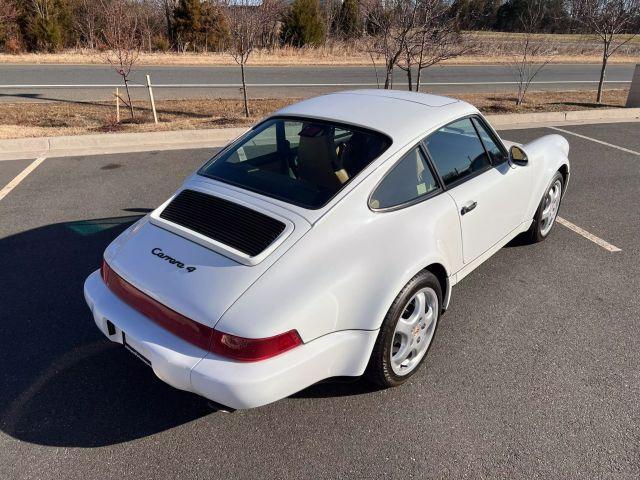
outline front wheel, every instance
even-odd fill
[[[371,356],[366,374],[370,380],[385,388],[400,385],[417,371],[429,349],[435,334],[442,303],[442,294],[440,284],[436,277],[429,271],[423,271],[412,278],[395,299],[384,320]]]
[[[562,196],[564,179],[560,172],[556,172],[540,203],[532,224],[528,232],[529,240],[533,243],[537,243],[545,240],[550,233],[554,224],[560,207]]]

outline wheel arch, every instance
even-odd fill
[[[431,263],[422,270],[427,271],[432,273],[437,279],[441,287],[441,290],[443,295],[443,299],[441,308],[441,312],[444,313],[448,307],[450,296],[451,291],[450,286],[449,276],[445,267],[440,263]]]
[[[567,188],[569,181],[570,173],[568,164],[564,163],[565,164],[562,164],[558,170],[560,172],[563,177],[563,190],[562,192],[563,196]]]

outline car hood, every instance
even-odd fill
[[[287,228],[267,250],[258,263],[247,262],[237,256],[232,248],[227,254],[218,242],[207,243],[206,239],[194,238],[189,230],[182,231],[162,222],[159,215],[168,202],[129,228],[105,250],[105,259],[116,273],[135,287],[154,299],[179,313],[207,326],[214,327],[226,310],[282,255],[311,228],[310,224],[296,214],[272,205],[266,206],[261,201],[235,192],[236,200],[246,206],[255,206],[256,210],[267,211],[287,222]],[[207,193],[223,197],[227,192],[210,189]]]

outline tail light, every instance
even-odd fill
[[[106,283],[107,283],[109,267],[107,263],[103,258],[100,268],[100,272],[102,280]]]
[[[263,360],[276,356],[302,344],[302,340],[295,329],[276,336],[258,339],[252,338],[245,338],[218,331],[212,328],[194,321],[159,302],[133,286],[113,271],[104,258],[100,269],[102,279],[110,290],[121,300],[156,324],[180,338],[200,348],[237,361],[250,362]]]
[[[214,330],[210,350],[217,354],[240,361],[245,361],[249,362],[262,360],[276,356],[302,344],[302,341],[297,331],[293,330],[273,337],[257,339],[252,339],[235,336]]]

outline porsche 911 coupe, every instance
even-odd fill
[[[105,250],[101,268],[87,278],[83,292],[98,327],[109,340],[120,343],[149,365],[160,379],[177,388],[196,393],[228,408],[253,408],[281,399],[326,378],[366,376],[384,388],[400,385],[417,372],[432,344],[438,321],[449,305],[453,286],[519,234],[536,243],[549,236],[569,179],[568,142],[560,135],[549,135],[522,146],[503,141],[476,108],[462,101],[434,95],[382,90],[360,90],[323,95],[290,105],[268,117],[227,146],[187,179],[170,199],[122,233]]]

